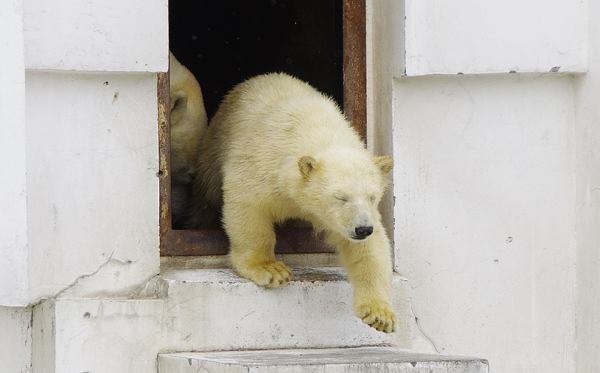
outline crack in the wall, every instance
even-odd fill
[[[168,286],[163,280],[162,282],[159,274],[156,274],[149,277],[148,280],[126,294],[119,294],[118,296],[132,299],[147,298],[165,298],[168,291]],[[74,288],[79,284],[81,280],[94,276],[98,273],[105,267],[111,263],[115,263],[123,265],[127,265],[137,262],[137,261],[128,260],[124,261],[112,258],[113,251],[107,260],[100,264],[95,270],[90,273],[79,275],[73,281],[56,292],[53,296],[40,298],[37,302],[31,304],[32,309],[47,300],[57,300],[63,294],[69,290]],[[33,311],[32,314],[32,319],[31,323],[33,323]],[[98,298],[98,296],[94,296],[94,298]]]
[[[116,246],[112,251],[107,259],[102,263],[92,272],[88,274],[84,274],[76,277],[71,283],[65,286],[56,292],[50,299],[56,299],[63,293],[72,288],[76,286],[78,282],[84,279],[92,276],[99,272],[101,269],[110,263],[113,262],[121,264],[127,264],[132,262],[124,262],[120,260],[112,258],[116,250]]]
[[[435,351],[439,354],[441,354],[441,353],[434,341],[429,336],[424,330],[422,327],[414,309],[413,304],[412,298],[411,297],[410,307],[412,315],[414,318],[415,323],[417,327],[420,332],[425,338],[433,347]]]
[[[168,281],[161,278],[158,273],[150,278],[147,282],[143,284],[136,290],[132,293],[132,298],[136,299],[143,298],[166,298],[168,295]]]

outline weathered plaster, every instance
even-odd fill
[[[410,76],[437,74],[462,74],[524,72],[585,72],[588,68],[588,1],[574,0],[507,0],[503,1],[479,0],[464,0],[460,2],[406,0],[405,13],[406,74]]]
[[[408,316],[408,281],[395,275],[393,282],[393,306],[399,317],[399,332],[392,336],[378,332],[363,323],[352,314],[352,287],[346,280],[344,269],[338,268],[307,269],[294,268],[295,279],[286,287],[275,289],[260,287],[234,274],[232,270],[220,269],[187,270],[169,271],[154,279],[132,299],[60,299],[43,301],[35,307],[33,329],[34,340],[33,357],[35,372],[156,372],[156,360],[159,353],[165,352],[317,347],[319,348],[393,344],[403,348],[410,347],[411,337]]]
[[[596,2],[590,2],[589,6],[591,59],[589,73],[577,80],[575,95],[577,127],[577,218],[577,289],[578,301],[577,324],[577,372],[600,372],[600,302],[600,137],[600,57],[600,27],[596,21],[600,15],[600,5]]]
[[[433,372],[456,373],[488,373],[488,361],[474,358],[421,354],[389,347],[362,347],[343,349],[304,349],[261,351],[226,351],[202,353],[190,353],[168,354],[159,356],[159,366],[160,370],[184,373],[196,373],[214,371],[225,373],[238,373],[249,372],[256,373],[279,372],[299,373],[308,371],[316,373],[373,373],[386,372],[409,373],[429,373]]]
[[[144,284],[159,272],[158,233],[158,182],[156,74],[80,74],[37,72],[28,71],[27,76],[27,148],[28,166],[27,175],[28,197],[27,203],[29,242],[29,272],[30,302],[59,295],[81,297],[104,296],[121,296]]]
[[[0,159],[2,163],[2,173],[0,184],[0,265],[0,306],[22,306],[27,304],[27,248],[26,173],[25,85],[25,75],[23,54],[22,9],[20,0],[12,0],[0,2],[0,43],[2,50],[0,54],[0,141]]]
[[[0,371],[10,373],[28,373],[32,372],[31,356],[32,354],[32,308],[18,308],[4,307],[0,306]]]
[[[165,0],[142,3],[134,0],[113,0],[93,1],[63,0],[50,2],[43,0],[27,0],[24,4],[25,64],[28,69],[128,72],[166,72],[168,68],[168,2]]]
[[[458,75],[401,78],[394,81],[394,113],[396,224],[396,268],[399,274],[408,278],[411,284],[411,304],[424,338],[413,341],[417,350],[484,356],[500,371],[568,372],[573,370],[576,346],[575,333],[575,183],[576,179],[574,89],[573,80],[570,76],[505,74],[481,76]]]

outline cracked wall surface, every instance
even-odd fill
[[[156,74],[83,74],[36,72],[27,72],[27,78],[28,182],[29,280],[31,302],[56,296],[99,297],[126,294],[146,282],[158,272],[158,191]]]
[[[160,0],[142,9],[132,0],[76,4],[69,0],[55,2],[11,0],[1,5],[1,42],[6,48],[0,66],[5,73],[0,79],[0,96],[4,104],[1,116],[4,129],[1,150],[8,160],[1,187],[2,201],[0,259],[10,264],[0,271],[0,305],[23,306],[53,296],[72,285],[90,287],[89,296],[103,292],[119,294],[142,284],[158,272],[158,220],[157,73],[168,71],[168,3]]]

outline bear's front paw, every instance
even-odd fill
[[[361,319],[365,323],[379,331],[388,333],[395,332],[397,328],[397,320],[396,316],[389,306],[381,302],[372,301],[368,304],[364,304],[356,307],[355,312],[356,316]]]
[[[242,276],[248,278],[258,285],[270,287],[278,287],[286,284],[292,279],[292,273],[290,268],[285,263],[278,261],[270,262],[260,264],[240,270],[239,271]]]

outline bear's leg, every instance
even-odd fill
[[[223,209],[223,222],[230,241],[230,259],[233,266],[239,275],[250,280],[259,285],[270,287],[277,287],[287,284],[293,275],[290,268],[282,262],[276,260],[274,250],[276,238],[272,222],[255,207],[246,206],[242,209],[238,206],[225,202]]]
[[[389,241],[381,225],[375,227],[374,234],[363,242],[351,242],[344,238],[337,238],[335,243],[341,255],[342,260],[354,289],[354,305],[355,315],[374,328],[387,333],[396,331],[397,325],[397,319],[392,309],[391,300],[391,280],[392,270]]]

